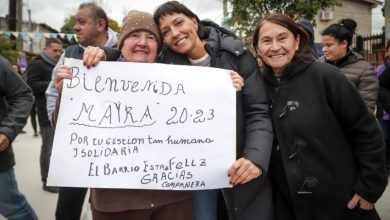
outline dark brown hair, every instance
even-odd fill
[[[45,45],[45,47],[50,47],[52,43],[57,44],[61,44],[62,46],[62,43],[59,39],[55,38],[46,38]]]
[[[268,22],[282,26],[289,30],[293,34],[294,38],[300,37],[299,45],[299,50],[295,53],[294,57],[299,58],[305,61],[311,61],[315,60],[315,54],[310,45],[310,41],[309,37],[305,31],[289,17],[285,15],[278,13],[274,13],[272,14],[268,14],[264,16],[261,20],[259,20],[254,31],[252,46],[257,52],[257,48],[259,40],[259,32],[264,23]]]

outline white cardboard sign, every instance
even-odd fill
[[[230,187],[227,171],[235,160],[236,98],[229,71],[215,68],[171,65],[121,62],[100,62],[97,67],[86,69],[80,60],[70,59],[66,61],[73,73],[73,80],[64,80],[64,87],[54,141],[47,185],[75,187],[112,188],[182,190],[208,189]]]

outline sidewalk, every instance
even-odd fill
[[[55,220],[54,216],[58,194],[49,193],[42,190],[42,184],[40,178],[39,155],[41,144],[41,137],[33,137],[32,127],[28,123],[24,129],[27,133],[19,135],[16,139],[13,146],[16,157],[16,162],[15,171],[20,191],[24,194],[36,213],[40,220]],[[386,191],[376,205],[376,207],[380,215],[383,220],[390,220],[390,187],[387,187]],[[90,219],[88,211],[83,212],[82,220],[86,220]],[[86,202],[83,209],[88,210],[88,205]],[[0,220],[4,220],[4,218],[0,216]]]

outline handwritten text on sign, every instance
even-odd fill
[[[58,186],[108,188],[186,190],[230,187],[227,171],[235,159],[235,90],[232,85],[229,71],[213,68],[170,65],[117,62],[102,62],[96,67],[87,70],[80,61],[71,59],[67,61],[73,72],[73,79],[65,81],[51,159],[48,184]]]

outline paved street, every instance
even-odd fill
[[[20,191],[25,195],[37,214],[40,220],[54,220],[54,215],[57,199],[57,194],[48,193],[42,190],[42,184],[40,179],[39,162],[39,156],[41,141],[40,137],[34,137],[30,123],[25,128],[26,134],[20,134],[14,142],[14,149],[16,157],[16,163],[15,170]],[[385,193],[376,205],[376,207],[380,215],[383,220],[390,220],[390,187],[388,187]],[[82,220],[86,220],[90,219],[87,205],[85,205]],[[4,220],[5,219],[0,216],[0,220]]]

